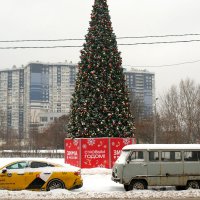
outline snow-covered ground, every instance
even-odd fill
[[[74,198],[78,199],[81,198],[101,198],[105,199],[112,198],[121,198],[125,199],[129,198],[142,199],[148,199],[165,198],[178,199],[200,197],[200,190],[194,190],[176,191],[174,187],[159,188],[159,187],[141,191],[137,190],[130,191],[128,192],[124,191],[123,185],[111,181],[111,169],[93,168],[95,169],[82,169],[82,175],[84,182],[84,184],[82,188],[69,191],[67,190],[61,189],[48,192],[42,191],[43,192],[28,191],[22,190],[24,191],[14,191],[0,190],[0,199],[50,199],[48,200],[55,199],[63,199]],[[23,160],[20,158],[0,158],[0,167],[1,167],[10,162],[17,160]],[[54,162],[61,164],[65,164],[63,159],[51,159],[33,158],[39,160],[46,160]],[[32,157],[27,159],[33,159]]]

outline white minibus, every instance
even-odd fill
[[[189,188],[198,189],[200,188],[200,144],[131,144],[133,145],[128,145],[123,148],[120,156],[115,163],[112,170],[112,180],[119,183],[123,184],[126,191],[134,189],[146,189],[150,186],[174,186],[178,189],[185,189]]]

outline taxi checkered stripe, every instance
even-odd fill
[[[42,187],[47,181],[50,177],[52,173],[43,173],[45,172],[38,174],[38,176],[36,176],[36,178],[25,188],[28,189],[41,189]]]

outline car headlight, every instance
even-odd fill
[[[117,167],[115,167],[114,172],[116,175],[117,173]]]
[[[115,179],[117,176],[117,167],[115,167],[114,169],[113,167],[112,175]]]

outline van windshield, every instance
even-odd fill
[[[130,151],[128,150],[124,151],[122,151],[121,154],[117,160],[116,163],[121,164],[125,164],[128,154],[129,156]]]

